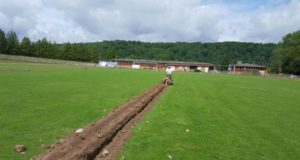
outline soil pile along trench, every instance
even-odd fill
[[[70,134],[66,139],[55,144],[51,146],[51,147],[46,153],[33,158],[35,160],[95,160],[93,159],[102,160],[115,159],[118,153],[122,150],[124,145],[126,141],[130,137],[131,131],[134,125],[146,112],[150,110],[154,103],[166,88],[165,84],[159,84],[151,89],[145,92],[141,95],[132,99],[132,100],[121,106],[115,110],[105,117],[99,120],[94,124],[89,125],[83,128],[83,130],[79,132]]]

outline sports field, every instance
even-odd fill
[[[218,159],[226,160],[237,159],[270,159],[274,160],[289,159],[300,159],[300,81],[296,79],[267,78],[263,77],[216,74],[184,73],[174,73],[175,84],[167,89],[154,107],[135,128],[131,139],[127,144],[124,152],[119,159],[137,160],[170,159]],[[80,127],[93,122],[107,114],[116,106],[122,104],[140,93],[160,82],[163,76],[163,72],[139,70],[105,69],[80,67],[63,65],[20,63],[4,61],[0,61],[0,159],[27,159],[43,151],[41,145],[54,143]],[[25,144],[29,150],[23,155],[17,154],[14,150],[15,144]]]
[[[281,160],[286,159],[293,160],[300,159],[300,81],[292,79],[267,78],[250,76],[224,75],[209,75],[190,73],[178,73],[174,75],[175,85],[169,88],[165,94],[161,97],[159,102],[150,113],[145,116],[143,121],[134,130],[133,138],[126,145],[124,154],[120,156],[120,159],[139,160],[169,159],[178,160],[210,160],[214,159],[229,160],[239,159],[248,160],[257,160],[261,159],[276,160]]]
[[[108,113],[116,106],[122,104],[134,96],[139,94],[148,88],[159,82],[163,77],[163,73],[152,71],[140,71],[113,69],[109,69],[89,68],[63,65],[23,63],[18,63],[6,61],[0,61],[0,159],[5,160],[24,159],[28,160],[34,155],[38,154],[43,151],[41,145],[48,144],[52,144],[76,129],[99,119]],[[14,151],[15,144],[24,144],[28,147],[28,151],[22,156]]]

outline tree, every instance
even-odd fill
[[[273,61],[273,62],[277,62],[273,65],[280,68],[279,69],[279,71],[281,70],[282,72],[290,74],[295,74],[300,75],[300,31],[296,31],[298,32],[290,33],[283,37],[282,42],[279,43],[274,52]]]
[[[55,46],[49,41],[45,38],[41,39],[43,40],[38,40],[35,44],[35,56],[47,58],[56,58],[57,56],[56,51],[58,50],[56,46]]]
[[[231,62],[231,58],[230,55],[226,54],[221,64],[220,70],[223,71],[227,71],[228,66]]]
[[[5,53],[6,52],[7,44],[7,40],[5,36],[5,32],[4,31],[0,29],[0,53]]]
[[[88,61],[90,60],[89,53],[89,52],[86,46],[82,45],[77,45],[78,49],[77,47],[76,53],[76,57],[78,57],[74,60],[83,61]]]
[[[19,45],[19,41],[17,36],[15,32],[13,31],[9,31],[7,34],[7,53],[12,54],[17,54],[18,52]]]
[[[98,62],[100,58],[100,54],[98,53],[100,52],[98,48],[97,47],[93,47],[90,52],[90,62]]]
[[[63,59],[67,60],[71,60],[72,58],[72,54],[71,56],[72,52],[72,46],[69,42],[65,44],[63,48],[62,55],[63,53]]]
[[[255,63],[268,66],[271,66],[273,61],[273,68],[283,68],[284,72],[294,73],[294,69],[298,67],[298,58],[294,56],[282,56],[286,54],[279,54],[280,48],[275,52],[273,58],[272,57],[275,44],[248,43],[242,42],[220,42],[210,43],[192,42],[194,43],[186,42],[167,43],[157,42],[153,43],[136,41],[124,41],[120,40],[89,43],[72,43],[55,44],[45,38],[32,43],[28,37],[23,37],[19,47],[19,42],[15,32],[11,31],[7,34],[0,30],[0,53],[19,54],[48,58],[71,60],[80,61],[96,62],[100,59],[104,59],[107,60],[117,58],[149,59],[164,60],[187,61],[191,61],[212,63],[222,67],[219,69],[226,70],[227,63],[233,63],[239,60],[241,60],[246,63]]]
[[[49,41],[45,38],[43,38],[41,42],[42,50],[42,57],[50,58],[54,58],[55,48],[52,43],[53,42]]]
[[[33,50],[32,46],[31,41],[28,37],[24,37],[21,42],[20,45],[20,53],[23,55],[27,55],[29,56],[33,54]]]
[[[171,58],[169,54],[165,53],[159,53],[161,54],[157,54],[155,57],[156,60],[171,60]]]
[[[108,60],[116,58],[116,53],[114,49],[110,48],[109,48],[103,56],[103,59]]]

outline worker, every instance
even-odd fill
[[[166,78],[170,79],[171,81],[172,79],[172,73],[173,71],[171,67],[169,66],[167,66],[166,69]]]

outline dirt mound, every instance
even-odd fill
[[[125,142],[130,136],[131,130],[135,123],[137,121],[142,117],[145,112],[151,108],[151,106],[166,86],[162,84],[160,84],[139,96],[134,98],[130,101],[109,114],[109,115],[105,117],[93,124],[87,126],[81,130],[73,133],[66,138],[66,140],[61,142],[54,145],[49,149],[47,153],[38,156],[33,158],[35,160],[79,160],[106,159],[114,159],[118,152],[122,149]]]

